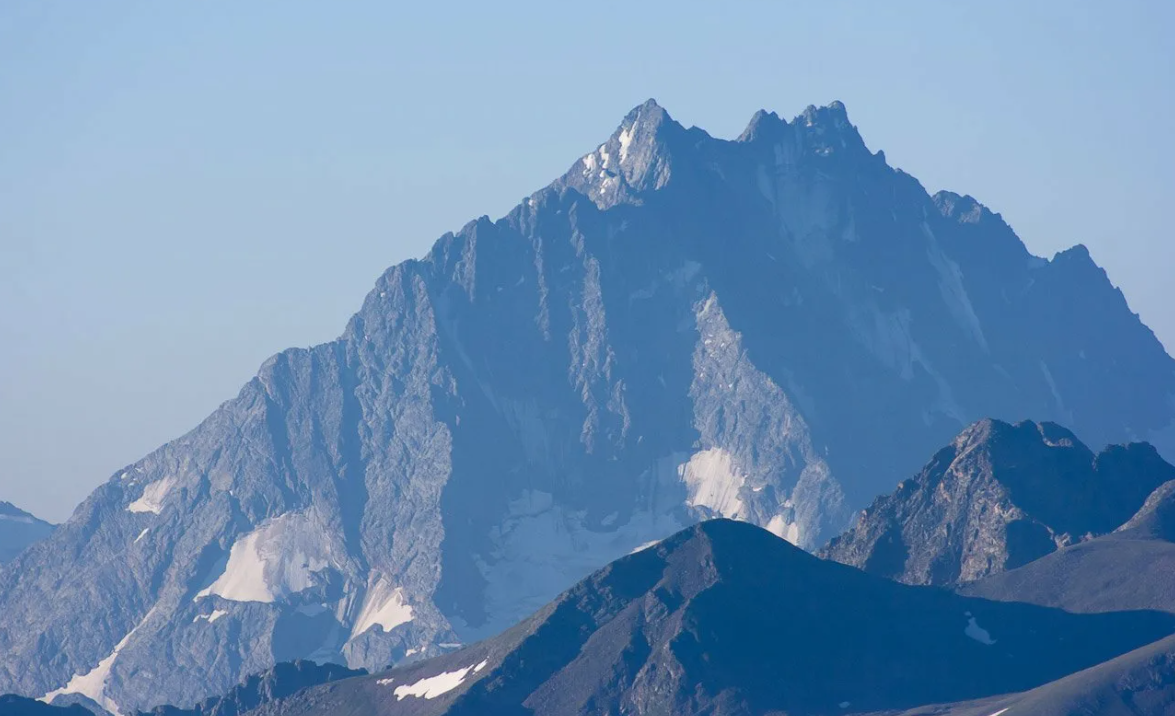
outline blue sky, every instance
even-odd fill
[[[333,339],[384,267],[422,254],[438,235],[484,213],[497,218],[609,135],[629,108],[653,96],[681,122],[733,138],[760,107],[791,117],[808,105],[841,99],[869,145],[934,190],[970,193],[1003,215],[1038,255],[1084,243],[1159,337],[1175,346],[1169,194],[1174,186],[1175,5],[1161,2],[681,2],[337,3],[307,2],[184,3],[9,0],[0,7],[0,331],[0,496],[57,521],[115,470],[187,430],[239,389],[265,358],[283,348]]]

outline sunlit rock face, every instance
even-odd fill
[[[64,690],[119,710],[194,703],[278,662],[307,656],[370,669],[442,653],[507,627],[595,569],[707,516],[750,521],[810,550],[849,525],[854,512],[916,471],[928,455],[979,417],[1057,419],[1094,446],[1172,432],[1175,365],[1080,246],[1049,260],[1031,256],[1003,220],[965,196],[935,195],[867,149],[841,104],[809,109],[791,122],[761,111],[733,142],[683,127],[650,101],[627,115],[611,138],[576,159],[566,174],[495,222],[483,217],[439,239],[427,256],[388,269],[335,342],[278,353],[241,391],[191,432],[114,474],[51,536],[0,572],[0,690],[38,696]]]

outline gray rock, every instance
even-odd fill
[[[1113,445],[1095,455],[1067,430],[1055,424],[1023,422],[1012,425],[994,420],[982,420],[962,432],[951,445],[938,452],[917,476],[900,484],[894,493],[878,498],[859,518],[852,530],[831,541],[821,555],[908,584],[953,585],[973,581],[1025,565],[1068,545],[1111,532],[1143,505],[1152,490],[1175,477],[1175,468],[1164,461],[1150,444]],[[1055,582],[1045,580],[1042,589]]]
[[[812,549],[847,526],[852,515],[971,421],[986,416],[1062,420],[1097,445],[1150,436],[1163,451],[1175,447],[1175,364],[1082,248],[1045,260],[1030,255],[1001,218],[963,196],[927,194],[918,182],[867,149],[839,102],[788,121],[761,111],[735,142],[683,127],[651,101],[633,110],[610,139],[497,222],[484,217],[439,240],[426,257],[389,268],[336,341],[273,356],[248,385],[193,430],[114,474],[49,538],[31,547],[0,574],[0,689],[36,696],[66,689],[113,711],[191,705],[281,661],[307,657],[371,669],[436,655],[507,628],[607,562],[704,517],[723,516],[751,521]]]
[[[1137,609],[1149,609],[1175,612],[1175,481],[1169,481],[1155,490],[1136,515],[1112,533],[1063,548],[1021,567],[960,586],[960,593],[992,599],[1025,602],[1061,608],[1075,612],[1098,612]]]

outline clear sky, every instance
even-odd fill
[[[426,251],[434,238],[482,214],[499,217],[609,135],[629,108],[653,96],[678,120],[724,138],[736,136],[759,107],[791,117],[807,106],[841,99],[868,143],[933,191],[943,188],[973,195],[1006,218],[1035,253],[1046,255],[1083,242],[1161,339],[1175,346],[1175,241],[1169,223],[1175,179],[1175,3],[1118,1],[852,2],[380,2],[100,2],[5,0],[0,7],[0,498],[62,521],[89,491],[119,468],[189,429],[248,380],[266,356],[335,338],[383,268]]]

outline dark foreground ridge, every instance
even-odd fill
[[[649,713],[745,715],[771,713],[857,713],[979,698],[1029,689],[1088,667],[1170,634],[1175,627],[1172,615],[1147,612],[1075,615],[1052,609],[962,597],[934,588],[902,585],[811,556],[758,527],[728,520],[714,520],[697,525],[600,570],[503,635],[445,656],[388,672],[316,687],[261,708],[257,713],[290,716],[509,714]]]

